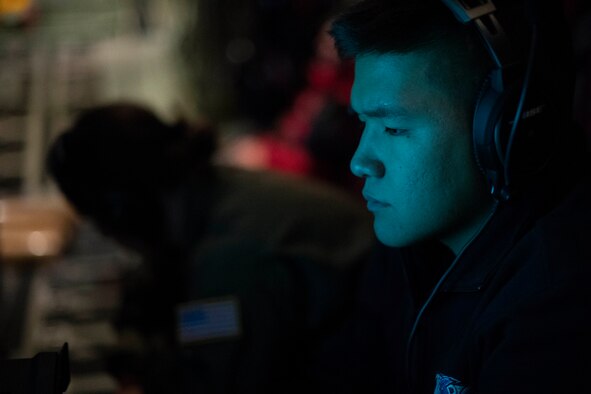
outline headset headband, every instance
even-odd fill
[[[515,139],[520,135],[536,135],[535,129],[519,127],[523,122],[524,116],[531,113],[540,114],[545,111],[545,103],[537,98],[527,102],[537,43],[537,25],[532,21],[530,48],[526,57],[518,53],[502,26],[497,19],[497,8],[492,0],[442,0],[444,4],[454,15],[457,20],[464,25],[470,24],[476,28],[484,42],[486,49],[495,65],[488,76],[476,104],[474,119],[473,134],[476,158],[491,187],[491,192],[495,198],[506,200],[510,198],[513,177],[512,154]]]
[[[450,9],[459,22],[466,24],[472,23],[477,29],[484,41],[488,51],[497,68],[506,69],[518,62],[518,58],[510,45],[506,34],[495,15],[497,9],[492,0],[474,0],[470,1],[456,0],[442,0],[445,5]]]

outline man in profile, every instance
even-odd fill
[[[355,60],[355,78],[350,104],[364,124],[364,131],[350,165],[353,173],[364,179],[363,195],[374,218],[374,230],[385,247],[361,277],[357,309],[340,335],[324,347],[323,381],[326,392],[387,393],[572,393],[585,391],[591,366],[591,289],[588,282],[591,262],[590,190],[581,135],[571,123],[572,78],[567,31],[562,25],[557,1],[482,1],[469,7],[459,1],[365,0],[357,3],[333,22],[332,33],[342,57]]]

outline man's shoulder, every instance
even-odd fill
[[[554,208],[533,222],[529,228],[501,260],[498,268],[498,277],[507,281],[506,289],[514,289],[514,295],[519,298],[519,293],[525,297],[529,295],[555,291],[556,289],[579,287],[591,295],[591,288],[580,278],[588,278],[591,272],[591,179],[584,179]]]
[[[532,231],[532,235],[536,240],[542,256],[553,262],[557,266],[564,266],[569,269],[569,262],[573,263],[577,262],[583,264],[585,268],[591,267],[591,177],[586,177],[580,181],[566,197],[565,199],[546,215],[538,220]]]
[[[562,202],[546,215],[541,222],[546,226],[550,228],[560,227],[563,228],[571,228],[575,231],[589,230],[591,227],[590,217],[591,219],[591,174],[581,179],[567,195]]]

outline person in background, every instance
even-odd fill
[[[102,232],[142,255],[145,263],[128,279],[122,306],[115,323],[121,339],[121,347],[115,356],[110,357],[110,367],[123,387],[146,393],[190,392],[209,393],[232,393],[299,392],[307,375],[309,357],[324,335],[340,324],[351,301],[353,280],[374,242],[370,218],[358,202],[336,190],[298,178],[213,165],[210,160],[216,148],[214,130],[181,122],[167,125],[148,109],[129,103],[117,103],[91,109],[80,115],[69,129],[59,136],[48,153],[48,168],[61,190],[81,215],[91,220]]]
[[[591,367],[591,188],[588,158],[581,129],[572,124],[572,106],[574,73],[569,38],[559,1],[514,1],[360,0],[333,22],[332,32],[341,56],[355,60],[355,74],[350,105],[365,127],[350,166],[353,173],[364,180],[363,195],[374,218],[374,231],[385,246],[361,274],[356,311],[336,335],[325,343],[318,363],[318,388],[327,393],[404,393],[408,394],[487,393],[580,393],[588,390]]]
[[[315,54],[306,64],[305,83],[295,92],[293,100],[277,114],[271,127],[237,136],[229,140],[219,159],[220,161],[249,168],[264,168],[306,176],[333,185],[358,197],[360,189],[360,181],[348,171],[348,162],[354,151],[362,130],[349,109],[349,97],[353,79],[353,71],[352,62],[340,60],[332,38],[329,33],[330,21],[326,21],[318,31],[315,40]]]
[[[182,58],[190,77],[191,90],[195,92],[195,99],[202,116],[212,120],[223,128],[225,122],[240,123],[246,128],[263,131],[273,127],[278,116],[290,107],[296,95],[306,83],[306,68],[314,53],[315,38],[320,27],[341,6],[342,0],[280,0],[276,1],[246,0],[219,0],[212,2],[204,1],[182,0],[188,13],[194,20],[187,28],[183,35],[182,46]]]

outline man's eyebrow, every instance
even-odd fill
[[[409,116],[409,112],[405,109],[401,107],[397,106],[389,106],[385,105],[383,106],[376,107],[365,109],[360,111],[356,111],[352,106],[349,106],[349,110],[350,114],[355,114],[359,116],[365,116],[378,118],[391,117],[405,117]]]

